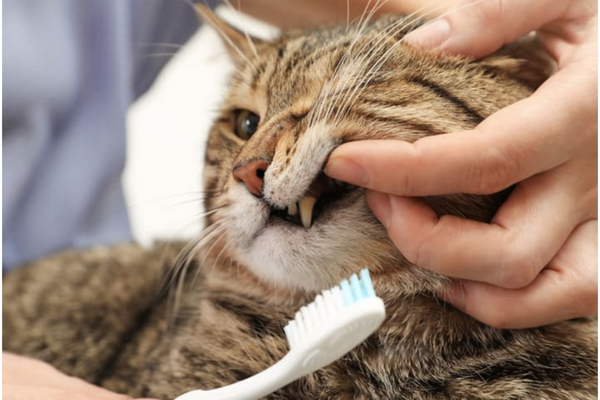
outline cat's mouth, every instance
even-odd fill
[[[280,218],[291,223],[301,226],[308,229],[312,226],[314,222],[328,205],[342,198],[351,191],[357,188],[356,186],[332,179],[328,177],[322,172],[320,172],[310,186],[306,193],[298,200],[293,202],[283,209],[278,209],[272,208],[270,217]]]

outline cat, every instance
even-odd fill
[[[492,113],[530,94],[552,72],[552,65],[527,37],[489,57],[477,61],[455,56],[440,57],[402,44],[402,38],[422,22],[414,18],[394,16],[317,29],[286,31],[273,40],[251,39],[199,5],[200,14],[221,33],[236,66],[224,104],[210,132],[205,159],[206,228],[201,238],[190,243],[160,243],[148,251],[135,244],[60,253],[23,266],[3,279],[3,350],[43,359],[64,372],[128,395],[173,398],[189,390],[217,388],[250,376],[277,362],[289,350],[282,328],[301,306],[311,301],[315,295],[368,265],[376,291],[386,304],[387,316],[383,326],[362,344],[336,362],[273,393],[270,399],[576,399],[597,398],[597,324],[595,318],[580,318],[534,329],[510,330],[486,326],[450,306],[436,296],[451,280],[411,264],[391,243],[385,230],[367,208],[363,189],[329,179],[321,172],[330,152],[342,143],[366,139],[396,139],[412,142],[425,136],[472,128]],[[488,222],[510,190],[487,196],[458,194],[424,199],[438,212]],[[164,282],[174,289],[164,296]]]

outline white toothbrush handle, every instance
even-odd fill
[[[176,398],[176,400],[256,400],[268,395],[306,374],[303,368],[298,364],[299,358],[295,355],[288,353],[278,362],[269,368],[244,380],[237,382],[233,384],[212,390],[196,390],[188,392]]]

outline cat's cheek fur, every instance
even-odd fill
[[[236,247],[247,248],[252,245],[253,239],[265,225],[270,213],[270,209],[264,202],[257,199],[248,191],[244,185],[238,182],[231,182],[227,194],[229,204],[222,218],[227,234],[228,239],[234,242]]]

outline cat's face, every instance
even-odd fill
[[[400,18],[387,17],[362,28],[356,26],[287,33],[271,42],[257,41],[251,46],[245,36],[217,20],[213,20],[238,49],[231,51],[237,65],[225,103],[212,129],[207,149],[205,177],[207,197],[208,247],[213,242],[220,258],[246,267],[261,279],[278,286],[300,288],[311,291],[330,287],[361,268],[369,267],[373,273],[395,271],[418,275],[387,238],[386,232],[367,207],[363,189],[331,180],[321,172],[331,151],[344,142],[366,139],[394,139],[412,141],[424,136],[471,128],[493,112],[529,94],[531,90],[505,72],[515,64],[503,59],[475,63],[457,58],[438,58],[403,45],[400,40],[415,25]],[[460,204],[432,202],[440,213],[457,211],[475,218],[485,219],[491,216],[489,199],[481,198],[479,209],[460,210]]]

